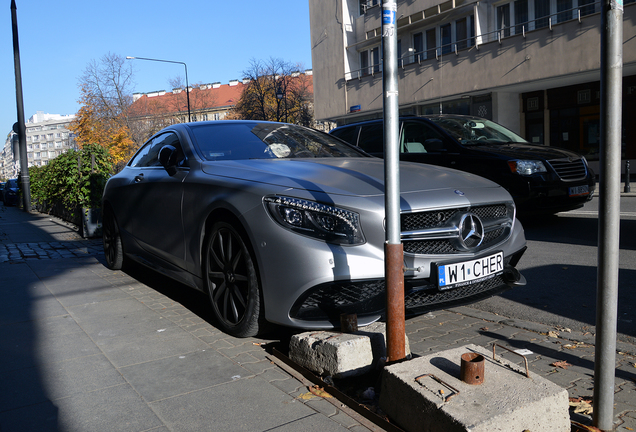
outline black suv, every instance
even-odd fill
[[[520,214],[553,213],[580,208],[591,199],[596,185],[595,176],[584,157],[568,150],[532,144],[497,123],[478,117],[455,115],[437,115],[432,116],[400,118],[400,159],[448,167],[472,173],[490,179],[507,189],[512,196]],[[375,156],[383,157],[383,119],[341,126],[329,132]]]

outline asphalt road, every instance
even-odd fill
[[[594,333],[596,317],[596,296],[598,257],[598,198],[596,197],[582,209],[547,217],[522,220],[528,242],[528,249],[518,267],[529,283],[524,287],[519,287],[492,298],[470,305],[470,307],[513,318],[566,328],[576,331]],[[621,197],[621,212],[619,266],[618,339],[627,342],[636,343],[636,197]]]

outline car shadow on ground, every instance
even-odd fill
[[[132,278],[176,302],[182,305],[187,309],[216,328],[218,328],[216,317],[214,315],[208,295],[200,291],[181,283],[166,277],[157,272],[135,263],[127,263],[124,272]],[[280,341],[282,346],[286,346],[283,342],[288,342],[293,335],[304,330],[288,328],[271,324],[266,328],[264,333],[257,337],[266,341]]]
[[[598,234],[599,222],[597,218],[572,216],[566,213],[562,215],[526,216],[520,215],[519,219],[524,227],[525,233],[527,240],[560,243],[596,247],[599,243]],[[620,224],[620,249],[629,250],[636,250],[636,220],[626,219],[621,219]]]

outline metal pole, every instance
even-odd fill
[[[624,192],[627,193],[631,192],[630,179],[630,162],[628,159],[625,164],[625,179]]]
[[[21,73],[17,19],[17,9],[15,0],[11,0],[11,7],[12,25],[13,41],[14,61],[16,88],[17,117],[18,121],[14,126],[14,131],[18,136],[19,142],[21,187],[23,199],[23,209],[26,213],[31,211],[30,180],[28,168],[28,163],[26,143],[26,129],[24,113]]]
[[[191,122],[191,114],[189,94],[189,84],[188,77],[187,66],[185,62],[165,60],[159,59],[147,58],[128,56],[125,58],[131,60],[135,59],[151,61],[170,63],[180,64],[184,65],[185,70],[186,88],[187,103],[188,113],[188,122]]]
[[[385,206],[387,233],[387,240],[385,246],[385,274],[387,294],[387,327],[386,332],[388,362],[402,361],[406,356],[405,349],[404,271],[403,248],[401,241],[400,210],[399,150],[399,120],[397,42],[397,29],[396,22],[397,4],[395,0],[384,0],[382,14],[383,91],[384,119],[385,193]]]
[[[604,0],[602,4],[601,17],[602,24],[601,41],[601,143],[599,197],[599,217],[597,297],[594,404],[593,424],[603,431],[613,430],[613,414],[617,322],[619,244],[620,222],[621,142],[622,74],[623,12],[622,0]]]

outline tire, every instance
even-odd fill
[[[256,336],[263,327],[261,323],[263,318],[260,286],[252,254],[242,235],[230,224],[225,222],[219,222],[214,224],[211,231],[204,244],[204,261],[203,266],[204,280],[210,299],[213,311],[220,329],[229,334],[238,337],[247,337]]]
[[[123,268],[124,260],[124,255],[121,237],[118,225],[112,210],[105,210],[104,212],[102,229],[103,235],[103,245],[107,267],[112,270],[120,270]]]

